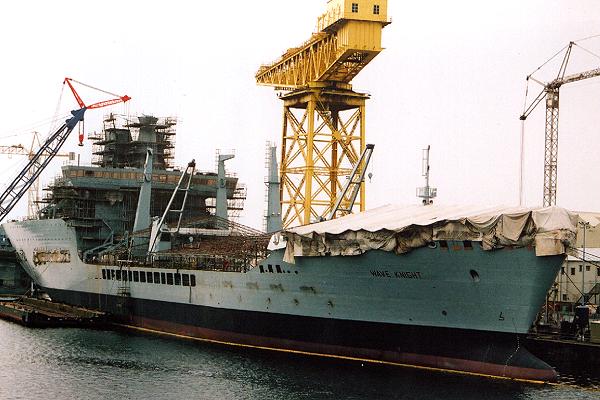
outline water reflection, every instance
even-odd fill
[[[446,399],[597,399],[599,378],[592,376],[561,374],[561,381],[586,387],[533,385],[452,374],[437,373],[405,368],[373,366],[294,356],[285,354],[235,349],[177,340],[115,332],[72,329],[28,329],[0,320],[0,395],[2,399],[24,398],[83,398],[96,399],[115,398],[138,399],[221,399],[225,398],[246,399]]]

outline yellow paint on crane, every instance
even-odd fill
[[[326,12],[319,17],[317,23],[318,32],[300,46],[288,49],[281,57],[271,64],[261,66],[256,75],[257,84],[290,91],[280,97],[284,104],[284,118],[280,169],[282,216],[284,227],[307,224],[329,214],[343,186],[345,177],[354,167],[365,147],[365,102],[370,96],[352,91],[351,80],[383,49],[381,43],[383,27],[390,23],[387,16],[387,0],[328,0]],[[363,181],[358,199],[353,205],[361,210],[365,210],[365,190]],[[350,200],[343,199],[344,207],[349,209]]]
[[[339,21],[346,20],[368,21],[377,22],[384,25],[388,23],[387,16],[387,0],[329,0],[327,6],[327,11],[319,17],[317,26],[320,32],[326,30]]]
[[[360,21],[348,21],[338,33],[338,46],[341,48],[345,48],[374,51],[379,52],[382,50],[381,45],[381,25],[374,23],[367,23]]]
[[[390,23],[387,18],[387,0],[329,0],[328,11],[318,18],[317,25],[319,32],[312,35],[310,39],[299,46],[288,49],[281,57],[271,64],[261,66],[256,75],[258,85],[273,86],[280,89],[294,89],[307,86],[314,82],[325,82],[331,85],[338,83],[348,83],[383,49],[381,45],[381,32],[383,27]]]

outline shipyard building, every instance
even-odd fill
[[[575,212],[579,215],[576,246],[566,258],[556,279],[548,294],[548,299],[550,306],[555,312],[572,313],[575,306],[582,304],[582,294],[586,304],[597,306],[600,301],[600,213],[586,212]]]

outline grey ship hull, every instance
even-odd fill
[[[525,380],[551,381],[557,378],[554,369],[532,355],[520,344],[521,338],[514,334],[450,328],[428,327],[322,318],[197,306],[132,298],[125,301],[117,296],[105,296],[101,299],[88,293],[58,290],[46,288],[53,300],[101,310],[123,316],[121,322],[125,327],[228,345],[233,345],[303,354],[404,366],[419,366],[424,368]],[[123,315],[125,309],[129,314]]]
[[[84,263],[78,257],[74,232],[61,219],[7,223],[5,227],[25,269],[56,300],[111,312],[129,327],[215,342],[285,351],[522,379],[551,380],[556,377],[553,369],[527,352],[520,344],[520,336],[527,333],[563,260],[563,256],[536,257],[532,248],[508,248],[484,252],[477,243],[450,242],[448,247],[420,248],[403,255],[374,250],[359,256],[345,257],[297,257],[295,265],[282,262],[282,251],[276,251],[258,267],[244,273],[200,270],[183,266],[175,269],[143,267],[128,267],[133,277],[125,282],[112,279],[119,267]],[[149,273],[194,276],[195,285],[176,279],[168,283],[141,282],[139,276]]]

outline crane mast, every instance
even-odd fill
[[[83,120],[86,109],[81,107],[81,109],[72,111],[72,117],[66,120],[46,141],[31,158],[27,164],[17,175],[0,196],[0,221],[3,220],[25,193],[59,151],[69,135],[78,123]]]
[[[118,96],[111,93],[81,83],[66,77],[62,84],[67,84],[70,88],[78,104],[82,108],[71,111],[72,116],[65,121],[56,131],[52,133],[34,154],[30,156],[27,164],[8,185],[0,196],[0,221],[3,220],[37,179],[50,162],[59,152],[69,135],[78,124],[83,121],[85,113],[87,109],[99,108],[118,103],[130,100],[130,96]],[[96,103],[86,106],[72,84],[71,81],[84,85],[96,90],[113,95],[117,98]]]
[[[520,116],[520,120],[525,121],[527,118],[540,102],[545,99],[546,106],[545,131],[544,172],[543,203],[544,206],[556,205],[558,160],[558,133],[560,89],[563,85],[595,77],[600,76],[600,68],[590,70],[565,76],[567,66],[569,62],[573,46],[577,44],[574,42],[570,42],[566,49],[563,59],[556,78],[548,83],[541,82],[530,76],[526,77],[544,86],[541,91]]]
[[[10,155],[15,154],[28,156],[31,160],[35,155],[38,148],[41,147],[41,143],[38,132],[33,132],[33,137],[31,145],[28,151],[22,144],[6,146],[0,146],[0,154],[6,154]],[[27,214],[29,218],[33,218],[39,213],[40,189],[40,176],[34,180],[28,190],[28,212]],[[57,153],[54,157],[65,157],[73,161],[75,157],[75,152],[70,152],[68,153]],[[29,172],[29,178],[31,178],[32,169]]]
[[[327,10],[317,21],[317,32],[301,45],[290,49],[273,63],[261,66],[256,75],[256,84],[274,87],[285,92],[279,96],[283,103],[283,124],[280,171],[280,197],[283,227],[306,224],[329,216],[334,209],[337,196],[344,184],[344,177],[351,173],[365,149],[365,104],[370,95],[353,91],[350,82],[362,69],[382,51],[381,42],[381,29],[390,23],[387,19],[387,0],[328,0]],[[362,212],[365,208],[365,189],[363,181],[356,202]]]

